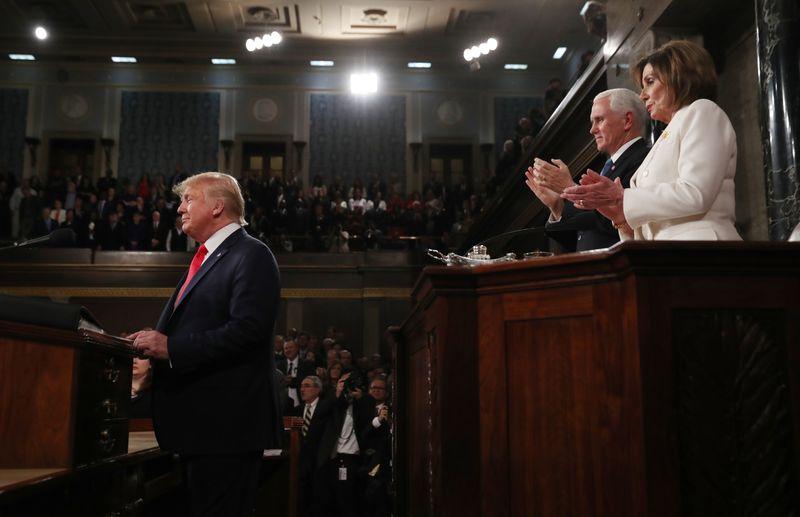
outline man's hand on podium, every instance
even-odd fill
[[[133,347],[138,351],[151,358],[169,360],[167,341],[167,336],[155,330],[144,330],[131,334],[128,338],[134,340]]]

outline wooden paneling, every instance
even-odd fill
[[[410,485],[399,485],[401,505],[412,515],[572,516],[647,515],[651,516],[789,514],[800,513],[798,470],[800,454],[800,245],[781,243],[625,243],[611,250],[488,267],[426,267],[414,290],[414,308],[400,331],[399,352],[412,366],[397,378],[397,390],[410,398],[405,424],[396,429]],[[469,505],[454,494],[479,494]]]
[[[593,513],[602,481],[594,476],[595,470],[602,470],[602,466],[594,463],[600,459],[592,439],[594,425],[592,404],[597,387],[593,382],[593,370],[599,351],[592,346],[592,317],[583,316],[507,322],[508,420],[510,474],[511,516],[546,515],[581,516]]]
[[[68,347],[53,347],[7,336],[0,336],[0,440],[4,445],[0,468],[25,467],[66,467],[71,465],[73,406],[70,400],[74,397],[76,369],[76,350]]]

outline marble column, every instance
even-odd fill
[[[756,14],[756,29],[760,86],[761,130],[764,153],[764,169],[766,180],[770,240],[785,241],[793,229],[800,221],[800,196],[797,163],[800,158],[800,3],[796,0],[755,0]]]

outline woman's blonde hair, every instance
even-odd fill
[[[205,199],[222,199],[224,204],[225,211],[232,217],[234,221],[243,226],[247,225],[244,215],[244,200],[237,180],[231,176],[227,174],[216,172],[204,172],[190,177],[173,187],[173,192],[181,198],[188,187],[198,187],[202,185]]]
[[[707,50],[691,41],[683,40],[675,40],[665,44],[640,59],[632,69],[632,77],[634,82],[642,88],[642,76],[645,66],[650,64],[659,80],[664,83],[674,100],[674,107],[679,109],[699,99],[715,100],[717,91],[717,76],[713,61]]]

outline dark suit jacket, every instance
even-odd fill
[[[288,387],[298,389],[300,388],[300,384],[305,377],[316,374],[316,364],[310,361],[300,360],[298,363],[296,375]],[[287,361],[285,357],[281,357],[278,361],[277,367],[285,376],[288,366]]]
[[[326,425],[321,437],[317,453],[317,468],[323,468],[335,453],[338,440],[342,430],[347,410],[349,404],[344,394],[337,399],[333,394],[333,410],[330,417],[327,421]],[[364,405],[353,400],[353,425],[357,440],[359,444],[359,449],[363,452],[366,441],[365,437],[362,433],[371,416],[364,411]]]
[[[282,428],[276,389],[273,384],[274,360],[272,350],[272,333],[279,306],[280,280],[276,262],[268,247],[239,229],[226,239],[206,260],[187,287],[181,301],[173,311],[176,296],[185,279],[185,274],[162,313],[156,329],[167,335],[171,365],[166,361],[154,361],[152,394],[154,431],[162,449],[187,454],[237,453],[279,447]]]
[[[556,223],[547,223],[546,228],[547,235],[554,239],[567,251],[583,251],[609,247],[619,241],[618,231],[614,228],[612,223],[598,212],[578,209],[569,201],[565,201],[561,220]],[[613,180],[619,177],[624,187],[628,189],[631,178],[650,150],[645,141],[641,139],[630,146],[618,159],[608,177]]]
[[[334,412],[334,399],[329,397],[320,397],[310,423],[308,432],[305,438],[301,437],[298,464],[298,476],[301,480],[310,481],[313,479],[316,470],[315,465],[322,437],[329,420]],[[301,402],[299,418],[302,418],[305,408],[305,404]]]

